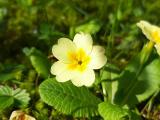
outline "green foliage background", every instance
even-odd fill
[[[106,53],[109,63],[116,66],[116,71],[121,71],[136,54],[139,53],[142,47],[147,41],[135,24],[141,20],[147,20],[156,25],[160,25],[160,10],[160,0],[85,0],[13,0],[0,0],[0,86],[9,86],[11,87],[6,87],[11,93],[17,89],[26,89],[25,95],[30,94],[31,101],[25,101],[26,104],[29,104],[27,108],[16,106],[19,106],[18,102],[13,102],[13,94],[9,94],[11,98],[10,100],[9,109],[6,110],[0,113],[0,119],[4,120],[8,119],[12,110],[21,109],[34,116],[39,120],[48,120],[48,118],[55,120],[67,119],[71,120],[76,118],[69,115],[65,115],[42,102],[39,93],[38,88],[41,83],[50,76],[50,65],[56,60],[52,58],[50,59],[52,45],[56,43],[58,38],[63,37],[67,37],[72,39],[75,33],[82,31],[93,34],[94,44],[99,44],[105,46],[107,52]],[[101,88],[99,87],[95,87],[90,89],[91,92],[102,99]],[[154,66],[149,66],[144,69],[146,73],[151,69],[156,69],[155,66],[160,63],[155,60],[152,64],[156,65]],[[152,115],[159,110],[157,102],[159,102],[157,97],[153,114],[151,112],[151,118],[156,116]],[[118,91],[117,96],[118,102],[115,97],[115,102],[121,104],[122,101],[118,101],[122,98],[121,91]],[[122,117],[129,112],[125,109],[122,110]],[[143,74],[136,80],[139,81],[139,79],[143,81],[144,75],[145,73],[141,73]],[[102,119],[100,116],[88,119]],[[110,103],[103,103],[111,107]],[[117,106],[112,106],[118,109],[122,109]],[[153,77],[152,75],[151,75],[148,84]],[[144,106],[142,102],[139,108]],[[155,73],[159,74],[157,69]],[[129,75],[133,73],[125,73]],[[0,101],[4,98],[0,97]],[[153,55],[154,58],[157,55]],[[123,80],[120,79],[122,82],[123,85]],[[156,80],[160,78],[157,77]],[[123,91],[125,96],[125,91]]]

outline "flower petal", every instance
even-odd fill
[[[94,69],[99,69],[105,65],[107,61],[107,59],[105,55],[105,49],[103,47],[99,46],[93,46],[93,47],[92,51],[90,55],[91,59],[91,61],[89,65],[89,68]]]
[[[85,71],[81,73],[82,72],[78,73],[80,74],[78,75],[74,78],[71,80],[74,85],[78,87],[83,86],[84,85],[89,87],[90,86],[94,83],[95,79],[95,74],[93,70],[91,69],[86,69]]]
[[[59,82],[64,82],[68,81],[72,79],[77,75],[73,73],[75,72],[73,71],[66,70],[64,71],[63,72],[63,73],[56,75],[56,80]]]
[[[156,42],[156,40],[154,40],[154,36],[153,36],[155,32],[159,32],[160,35],[160,28],[154,25],[151,25],[149,22],[145,21],[141,20],[143,21],[141,21],[138,23],[137,24],[138,27],[142,29],[142,31],[147,38],[152,41]]]
[[[31,116],[30,116],[19,110],[15,111],[13,111],[11,115],[9,120],[22,119],[23,116],[23,119],[28,120],[37,120]]]
[[[69,66],[61,61],[58,61],[54,63],[51,68],[51,73],[54,75],[56,75],[56,80],[59,82],[65,82],[69,80],[70,80],[75,76],[74,71],[69,70],[67,66]]]
[[[66,70],[66,63],[65,65],[62,61],[58,61],[54,63],[51,67],[51,74],[56,75],[60,74],[64,71]]]
[[[61,38],[58,40],[58,44],[53,46],[52,51],[53,55],[59,60],[61,60],[65,62],[69,62],[68,55],[69,52],[72,52],[76,50],[76,46],[70,39],[66,38]]]
[[[83,48],[87,53],[87,54],[91,52],[92,48],[93,41],[91,35],[90,34],[82,33],[77,33],[74,38],[73,41],[76,45],[78,49],[79,48]]]
[[[156,44],[155,43],[155,47],[156,49],[158,54],[160,55],[160,43]]]

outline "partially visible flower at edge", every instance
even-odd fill
[[[37,120],[31,116],[30,116],[19,110],[15,111],[13,111],[11,115],[9,120]]]
[[[150,41],[154,42],[155,45],[154,45],[156,49],[158,54],[160,55],[160,27],[158,27],[149,23],[149,22],[141,20],[141,21],[137,23],[137,25],[140,29],[141,27],[141,29],[144,34]]]
[[[106,56],[105,55],[105,49],[99,45],[93,46],[93,42],[92,38],[90,34],[86,34],[81,32],[82,33],[77,33],[74,37],[73,41],[67,38],[61,38],[58,40],[58,44],[54,45],[52,49],[52,52],[54,56],[59,60],[53,64],[51,68],[51,73],[54,75],[56,75],[56,80],[59,82],[65,82],[71,80],[71,81],[74,85],[79,87],[84,85],[86,86],[90,86],[94,83],[95,79],[95,74],[93,70],[94,69],[99,69],[105,65],[107,60]]]

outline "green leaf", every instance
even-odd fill
[[[38,73],[39,74],[43,77],[46,78],[49,76],[50,72],[50,68],[51,66],[49,61],[47,57],[40,51],[35,48],[30,48],[32,49],[26,48],[24,48],[23,51],[30,59],[31,62],[33,66]]]
[[[98,110],[100,114],[104,119],[105,120],[141,120],[141,119],[138,115],[133,112],[129,111],[131,110],[125,109],[117,105],[114,105],[108,102],[103,102],[98,105]]]
[[[21,78],[22,73],[25,68],[23,65],[17,65],[15,66],[11,66],[7,67],[2,71],[0,73],[0,81],[3,81],[1,82],[14,79],[18,79]]]
[[[160,67],[160,61],[157,59],[153,60],[154,56],[150,57],[153,59],[149,59],[154,43],[151,41],[145,45],[140,53],[135,57],[134,58],[120,75],[118,81],[118,90],[115,95],[114,103],[121,105],[125,105],[126,104],[130,106],[131,107],[133,107],[140,102],[144,101],[145,100],[151,96],[151,95],[159,90],[160,80],[159,82],[160,73],[158,72]],[[151,61],[152,60],[154,61]]]
[[[79,32],[83,32],[92,34],[97,33],[100,29],[102,25],[100,22],[101,21],[96,20],[92,20],[86,23],[76,27],[75,31],[76,33]]]
[[[159,81],[160,75],[160,71],[159,73],[160,67],[160,61],[159,59],[155,59],[155,60],[151,62],[152,63],[146,65],[146,66],[138,76],[136,73],[137,72],[126,70],[122,73],[119,79],[118,91],[117,92],[115,96],[115,103],[122,105],[128,104],[129,106],[133,106],[136,104],[145,100],[158,90],[159,90],[160,80]]]
[[[138,79],[140,80],[138,81],[142,81],[145,82],[146,86],[145,92],[141,95],[142,94],[137,95],[138,100],[141,101],[145,100],[146,99],[151,95],[158,90],[159,90],[160,82],[160,71],[159,73],[160,69],[160,59],[156,59],[153,61],[148,65],[147,65],[140,75]],[[139,89],[141,89],[140,86]]]
[[[12,93],[12,89],[8,87],[0,87],[0,109],[4,109],[10,106],[14,103],[14,98],[10,96]]]
[[[4,109],[12,105],[16,106],[17,107],[26,107],[26,106],[28,103],[30,99],[29,96],[28,92],[27,94],[25,90],[20,90],[22,89],[18,88],[14,90],[11,88],[7,86],[1,86],[0,89],[0,109]]]
[[[77,117],[86,117],[93,116],[97,115],[98,104],[101,102],[98,98],[91,94],[87,88],[85,87],[78,87],[74,86],[71,82],[60,83],[55,80],[54,78],[51,78],[46,80],[40,85],[39,90],[41,98],[44,102],[52,106],[59,111],[63,113],[71,115],[71,114]]]
[[[114,98],[116,92],[118,87],[117,88],[118,84],[117,77],[119,77],[120,71],[115,65],[111,64],[107,64],[100,72],[101,80],[103,88],[105,88],[108,98],[107,99],[112,102],[113,102]],[[104,83],[102,82],[105,81]]]
[[[15,106],[24,107],[28,104],[29,100],[30,100],[29,95],[30,94],[26,93],[26,90],[22,90],[19,88],[15,89],[17,90],[13,90],[12,94],[14,98],[14,104]]]

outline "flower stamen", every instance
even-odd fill
[[[73,52],[68,53],[68,57],[71,62],[72,63],[68,64],[68,69],[71,70],[77,70],[82,72],[83,71],[86,69],[90,60],[90,57],[87,55],[83,49],[81,49],[77,50],[79,51]]]
[[[77,64],[82,65],[83,62],[81,60],[77,62],[79,63]]]

